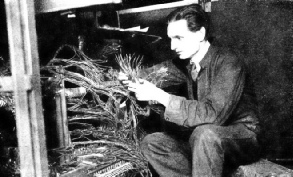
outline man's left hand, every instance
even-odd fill
[[[134,92],[138,100],[143,101],[155,100],[155,96],[160,89],[158,88],[153,84],[145,80],[141,79],[140,79],[135,82],[129,82],[128,86],[128,90]]]
[[[160,102],[160,103],[165,105],[168,101],[169,99],[169,94],[162,90],[163,89],[158,88],[153,84],[148,81],[143,79],[140,79],[135,82],[129,82],[127,83],[128,87],[128,90],[134,92],[138,100],[143,101],[148,101],[152,100]]]

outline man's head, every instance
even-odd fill
[[[200,5],[190,5],[176,10],[169,15],[168,20],[168,35],[171,40],[171,49],[175,51],[179,56],[179,58],[184,59],[190,58],[195,55],[198,51],[201,43],[207,40],[209,33],[209,18],[205,11],[201,7]]]

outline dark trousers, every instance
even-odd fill
[[[178,139],[178,137],[165,133],[159,132],[147,135],[141,143],[141,148],[143,153],[149,162],[150,164],[161,177],[205,177],[219,177],[223,176],[223,170],[225,165],[237,167],[236,166],[252,162],[259,158],[260,149],[257,141],[256,134],[248,129],[245,125],[241,124],[226,126],[218,126],[210,124],[202,125],[194,129],[188,140]]]

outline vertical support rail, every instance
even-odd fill
[[[58,137],[59,147],[66,147],[70,146],[71,143],[70,136],[68,128],[67,113],[66,104],[66,100],[64,94],[65,93],[57,93],[55,97],[56,104],[57,120],[57,129]]]
[[[5,5],[7,17],[7,21],[11,66],[13,85],[13,90],[15,98],[17,132],[19,152],[20,152],[20,172],[22,177],[44,177],[49,176],[47,154],[45,137],[43,113],[41,93],[38,51],[37,46],[34,5],[34,0],[5,0]]]
[[[64,74],[64,69],[61,67],[58,68],[60,74],[56,77],[61,80],[60,88],[61,90],[62,91],[57,94],[56,94],[55,98],[57,111],[56,115],[57,119],[57,131],[58,135],[59,147],[66,147],[70,146],[71,142],[70,135],[68,127],[67,110],[66,100],[65,93],[65,88],[64,77],[63,72]],[[61,159],[61,161],[67,160],[65,159]]]

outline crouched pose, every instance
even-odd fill
[[[159,132],[147,135],[143,140],[141,144],[141,148],[145,156],[151,165],[160,176],[173,177],[182,177],[186,176],[199,177],[218,177],[223,176],[223,170],[228,166],[237,166],[242,164],[249,163],[259,158],[260,147],[257,140],[257,136],[259,132],[259,126],[257,116],[257,107],[253,93],[251,89],[247,84],[245,68],[242,62],[232,53],[225,49],[214,46],[207,40],[209,36],[209,21],[208,16],[199,5],[191,5],[178,9],[170,14],[168,22],[168,35],[171,40],[171,49],[175,51],[178,55],[179,59],[164,62],[151,68],[146,69],[145,74],[152,69],[154,70],[163,66],[168,68],[168,79],[173,82],[186,82],[188,86],[186,90],[188,97],[177,96],[168,93],[145,80],[141,80],[135,83],[128,81],[126,77],[121,76],[120,79],[127,85],[129,90],[134,92],[138,100],[147,101],[151,100],[156,101],[165,106],[164,119],[178,125],[192,130],[186,141],[177,137],[165,132]],[[188,66],[182,67],[183,61],[188,61]]]

